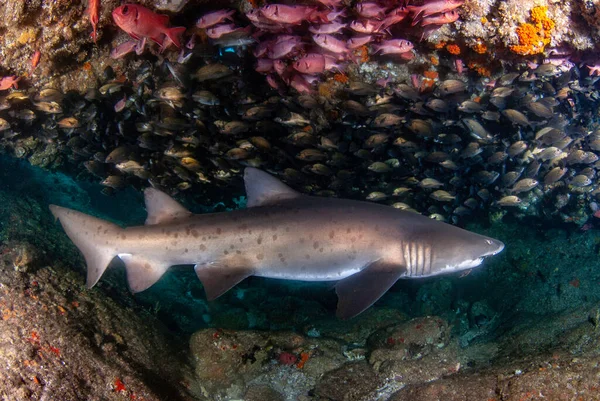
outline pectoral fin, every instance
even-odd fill
[[[217,298],[242,281],[254,273],[253,269],[247,266],[251,266],[242,258],[230,258],[215,262],[204,264],[199,264],[195,265],[195,271],[198,277],[201,281],[204,287],[208,301],[211,301]]]
[[[386,263],[385,261],[375,261],[359,272],[338,282],[335,287],[338,297],[337,316],[342,319],[347,319],[355,316],[367,309],[374,303],[405,273],[406,269],[402,266],[395,264]]]

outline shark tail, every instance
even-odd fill
[[[118,253],[116,248],[117,242],[115,241],[117,235],[124,230],[116,225],[107,221],[73,210],[54,205],[49,206],[52,213],[60,222],[68,236],[79,249],[85,258],[87,266],[87,287],[91,288],[97,283],[111,261]]]

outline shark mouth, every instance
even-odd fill
[[[483,261],[483,257],[481,257],[476,259],[470,260],[466,260],[462,262],[457,265],[451,266],[446,266],[447,271],[453,271],[451,270],[457,271],[471,268],[479,266]]]

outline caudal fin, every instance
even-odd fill
[[[115,238],[123,229],[114,224],[80,212],[54,205],[49,206],[52,213],[60,222],[65,231],[69,237],[81,252],[86,260],[87,268],[87,287],[91,288],[97,283],[111,261],[117,254],[116,243]]]
[[[179,36],[183,34],[187,28],[183,27],[175,27],[173,28],[167,28],[164,33],[177,48],[181,48],[181,44],[179,38]]]

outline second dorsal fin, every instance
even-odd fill
[[[154,188],[147,188],[144,192],[145,203],[148,215],[145,224],[150,225],[162,223],[166,223],[189,216],[191,213],[178,202],[165,193]]]
[[[276,178],[267,173],[255,168],[247,167],[244,172],[244,180],[247,196],[247,207],[253,207],[266,205],[276,203],[282,200],[295,198],[300,196],[301,194],[286,185]]]

